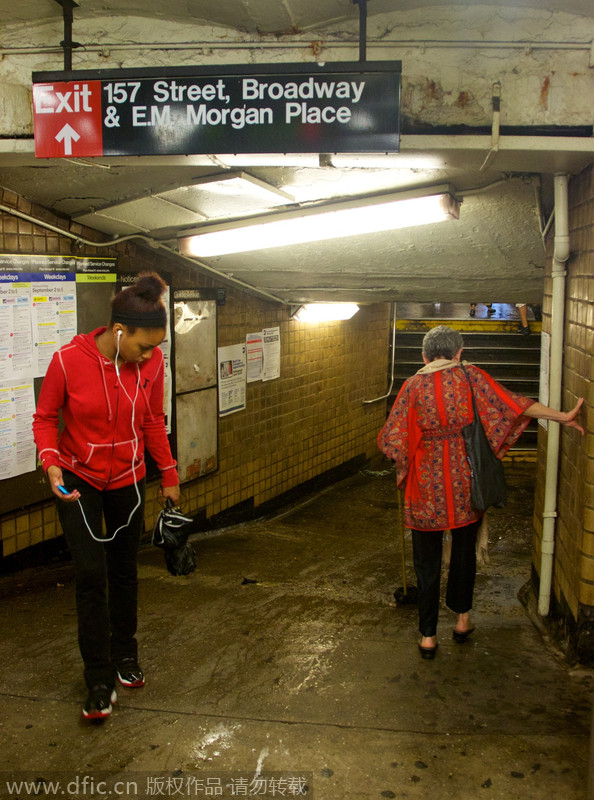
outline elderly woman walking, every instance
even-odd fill
[[[396,462],[398,487],[404,489],[404,523],[412,532],[414,566],[417,578],[420,641],[419,648],[422,658],[434,659],[438,644],[436,638],[439,607],[443,531],[450,530],[452,534],[452,548],[446,593],[446,605],[458,615],[452,635],[457,643],[464,643],[473,630],[470,620],[476,571],[476,538],[484,511],[471,506],[471,475],[461,430],[473,419],[471,390],[474,394],[478,413],[490,444],[497,457],[502,458],[533,418],[543,418],[584,431],[576,421],[583,398],[568,412],[557,411],[506,389],[478,367],[460,361],[463,345],[461,333],[441,324],[430,330],[423,339],[422,354],[425,366],[404,383],[378,439],[379,450]]]

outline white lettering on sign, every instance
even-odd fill
[[[166,103],[167,102],[181,102],[185,100],[192,102],[202,100],[209,102],[215,99],[229,104],[230,98],[226,91],[226,87],[223,80],[219,79],[216,84],[208,84],[201,86],[194,84],[189,85],[179,84],[174,80],[169,81],[165,80],[157,81],[153,87],[153,95],[156,102]]]
[[[54,109],[52,105],[49,105],[53,99],[53,85],[39,86],[34,94],[35,112],[39,114],[48,113],[54,113]],[[46,107],[46,100],[48,104]]]
[[[92,112],[94,108],[90,105],[91,91],[87,84],[74,84],[72,91],[63,92],[55,91],[53,85],[42,86],[35,94],[34,100],[35,104],[35,112],[39,114]],[[56,99],[59,104],[54,108]]]
[[[157,127],[161,125],[167,126],[171,124],[171,110],[170,106],[150,106],[150,118],[148,115],[148,110],[147,106],[134,106],[132,109],[132,125],[135,127]]]
[[[72,128],[67,122],[55,137],[56,141],[64,143],[64,155],[72,155],[72,141],[77,142],[81,138],[77,131]]]
[[[326,98],[351,99],[352,103],[358,103],[361,99],[365,86],[365,81],[358,82],[352,81],[317,81],[312,77],[302,83],[289,82],[284,85],[278,82],[274,83],[262,82],[255,78],[247,78],[242,80],[242,96],[244,100],[281,99],[293,100],[322,99]]]
[[[273,123],[273,112],[271,108],[253,108],[237,107],[230,109],[209,108],[201,104],[197,109],[193,106],[187,105],[187,122],[192,125],[225,125],[229,122],[234,129],[241,129],[248,125],[261,125]]]
[[[309,106],[306,102],[298,103],[291,102],[286,104],[285,122],[290,123],[294,118],[299,118],[303,124],[312,124],[331,123],[338,122],[344,124],[348,123],[351,119],[352,115],[351,109],[345,106],[335,108],[332,106],[328,106],[321,108],[317,106]]]
[[[128,100],[133,103],[139,90],[141,85],[141,81],[130,81],[128,82],[124,82],[108,83],[103,87],[108,97],[108,103],[111,104],[115,103],[119,104],[128,102]]]

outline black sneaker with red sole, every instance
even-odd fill
[[[139,688],[145,685],[145,681],[143,672],[135,658],[131,657],[127,657],[117,661],[115,666],[118,680],[124,686],[130,688]]]
[[[114,688],[103,684],[98,684],[89,689],[89,693],[82,712],[83,718],[90,720],[101,720],[105,719],[111,715],[113,708],[113,704],[117,699],[117,694]]]

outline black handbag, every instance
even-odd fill
[[[187,575],[194,571],[196,565],[194,549],[188,539],[193,519],[183,515],[179,509],[174,507],[171,499],[167,498],[166,506],[159,514],[152,536],[152,544],[164,550],[165,560],[168,571],[173,575]]]
[[[484,430],[476,405],[474,393],[466,372],[462,367],[471,392],[473,413],[473,421],[461,429],[466,448],[467,458],[471,471],[471,506],[474,510],[483,511],[490,507],[503,508],[506,501],[506,485],[503,465],[493,452]]]

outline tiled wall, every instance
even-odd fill
[[[572,431],[561,431],[561,449],[553,581],[553,608],[555,616],[565,616],[568,635],[579,637],[584,617],[590,617],[594,601],[594,316],[594,171],[592,167],[569,181],[570,258],[567,262],[565,340],[563,375],[563,409],[569,409],[581,395],[586,399],[582,416],[587,435],[580,437]],[[546,442],[546,433],[539,433],[539,450],[533,557],[533,566],[536,574],[540,569]],[[550,237],[545,288],[543,329],[550,332],[552,236]],[[574,643],[578,652],[581,645]]]
[[[219,470],[183,486],[183,510],[209,518],[245,502],[258,506],[352,459],[377,456],[376,434],[385,420],[385,402],[364,406],[362,401],[384,394],[387,381],[389,330],[389,305],[382,304],[363,307],[351,321],[314,325],[291,321],[287,307],[227,287],[226,304],[218,307],[218,346],[224,346],[244,342],[246,333],[280,325],[281,337],[281,378],[271,381],[250,383],[247,387],[247,409],[219,420]],[[215,286],[212,280],[185,263],[127,242],[112,248],[78,248],[66,237],[0,211],[0,252],[118,256],[121,271],[159,270],[172,273],[174,288]],[[52,501],[0,518],[0,537],[5,557],[43,541],[57,537],[60,533]],[[102,235],[62,219],[12,193],[0,190],[0,203],[93,241],[102,241]],[[147,491],[146,526],[150,531],[160,508],[156,499],[157,485],[151,485]]]

